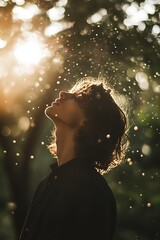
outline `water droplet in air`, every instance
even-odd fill
[[[110,134],[107,134],[106,137],[108,139],[110,139]]]
[[[7,204],[7,208],[10,210],[15,210],[16,208],[17,207],[15,202],[8,202]]]
[[[147,207],[151,207],[151,203],[147,203]]]
[[[134,129],[136,132],[138,130],[138,126],[135,126]]]

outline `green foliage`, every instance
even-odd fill
[[[160,100],[159,69],[160,56],[159,54],[160,44],[158,31],[160,6],[158,1],[150,1],[150,5],[145,5],[146,13],[140,12],[142,18],[138,18],[140,10],[144,10],[144,5],[148,1],[112,1],[98,0],[90,1],[86,0],[80,1],[73,0],[61,1],[26,1],[19,6],[17,1],[4,1],[4,6],[0,8],[0,101],[1,155],[0,170],[1,178],[0,187],[1,191],[0,238],[9,240],[13,240],[13,227],[18,235],[19,234],[28,206],[37,185],[41,178],[48,173],[52,158],[46,147],[50,139],[51,124],[44,117],[44,109],[57,95],[60,89],[69,89],[79,78],[87,76],[106,77],[107,81],[120,93],[123,103],[128,109],[130,123],[129,130],[130,148],[127,154],[127,162],[109,173],[106,177],[114,192],[118,205],[118,221],[115,239],[120,240],[140,239],[149,240],[160,240],[159,224],[160,216],[158,211],[160,199],[158,191],[159,187],[159,146],[160,122],[159,117],[160,113],[159,104]],[[28,19],[24,19],[25,13],[20,16],[13,13],[17,11],[21,11],[31,5],[35,2],[34,9],[39,9]],[[37,44],[26,52],[22,47],[23,56],[19,55],[19,51],[16,44],[20,41],[20,46],[24,46],[28,39]],[[47,11],[53,7],[61,7],[60,19],[52,20]],[[47,35],[46,29],[50,26],[57,23],[62,25],[61,31],[59,26],[56,34]],[[128,12],[134,9],[137,13],[137,18],[130,25]],[[9,212],[7,202],[14,202],[18,205],[13,215]],[[40,46],[40,55],[34,59],[36,46]],[[66,29],[62,23],[70,24]],[[12,223],[11,214],[14,217],[14,223]]]

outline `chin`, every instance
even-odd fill
[[[46,116],[50,118],[53,113],[51,112],[53,112],[52,107],[53,106],[50,106],[46,108],[44,112]]]
[[[46,108],[44,112],[47,117],[51,120],[54,121],[56,119],[54,109],[53,111],[53,106],[50,106]]]

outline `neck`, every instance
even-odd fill
[[[75,150],[75,141],[74,143],[73,138],[75,133],[74,129],[72,132],[71,129],[63,129],[57,128],[56,131],[56,138],[57,152],[57,156],[58,166],[62,165],[67,162],[76,157]]]

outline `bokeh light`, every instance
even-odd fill
[[[39,34],[33,33],[28,33],[24,35],[28,36],[23,40],[19,40],[14,47],[13,52],[16,59],[19,64],[26,65],[38,65],[43,58],[51,56],[50,55],[49,51],[47,48],[38,35]]]
[[[36,4],[28,3],[26,3],[25,6],[21,7],[20,6],[16,6],[13,8],[12,13],[13,20],[18,20],[27,21],[31,20],[34,16],[40,13],[40,9],[38,8]]]

